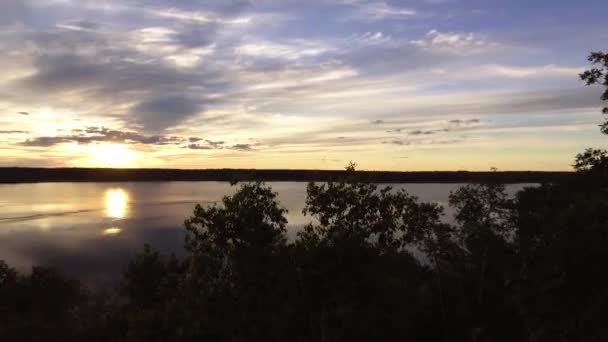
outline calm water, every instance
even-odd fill
[[[179,255],[182,251],[184,231],[183,222],[191,213],[195,204],[211,204],[237,189],[227,183],[213,182],[153,182],[149,183],[52,183],[0,185],[0,259],[25,272],[33,265],[53,265],[89,284],[108,284],[123,270],[127,261],[146,243],[165,253],[174,252]],[[300,214],[305,202],[305,183],[285,182],[271,182],[272,189],[278,193],[281,204],[288,209],[288,234],[293,237],[296,231],[310,219]],[[404,188],[424,201],[437,202],[447,207],[448,194],[460,184],[398,184],[394,188]],[[513,193],[526,185],[509,185],[509,191]],[[447,220],[451,213],[447,209]]]

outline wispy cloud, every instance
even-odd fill
[[[421,39],[412,40],[411,42],[417,46],[427,49],[435,49],[447,52],[462,54],[470,54],[483,52],[490,48],[496,48],[499,44],[495,42],[488,41],[486,37],[471,32],[467,33],[451,32],[441,32],[435,29],[426,32],[426,36]]]
[[[355,10],[354,17],[365,21],[373,21],[393,19],[402,19],[411,17],[417,15],[417,11],[414,9],[406,7],[401,7],[390,5],[385,2],[374,1],[346,0],[342,0],[342,3],[354,7]]]
[[[213,12],[195,11],[186,11],[175,8],[167,8],[169,9],[153,10],[149,10],[148,13],[159,17],[164,18],[188,22],[189,23],[194,23],[207,24],[211,23],[234,24],[247,24],[251,22],[251,17],[224,17]]]
[[[483,75],[490,75],[494,76],[518,79],[519,78],[542,77],[546,78],[563,77],[568,77],[575,79],[577,75],[583,71],[584,67],[578,67],[560,66],[552,64],[537,66],[515,66],[492,64],[486,64],[481,66],[476,70]]]
[[[331,51],[331,47],[324,43],[307,41],[293,41],[286,43],[265,42],[258,39],[256,42],[246,43],[236,47],[236,54],[245,55],[256,57],[279,58],[294,60],[306,57],[311,57],[318,56],[324,53]]]
[[[24,134],[28,133],[28,131],[22,130],[0,130],[0,134]]]

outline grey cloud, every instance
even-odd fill
[[[189,138],[174,136],[151,135],[149,136],[130,131],[125,131],[113,130],[103,127],[88,127],[84,129],[78,129],[72,130],[72,134],[66,135],[47,137],[38,137],[26,140],[20,144],[24,146],[48,147],[64,143],[71,143],[86,144],[104,142],[153,145],[181,145],[193,139],[203,140],[199,138]]]
[[[418,146],[433,145],[446,145],[459,143],[464,141],[466,139],[463,137],[459,138],[440,140],[424,140],[410,141],[396,140],[398,139],[393,140],[383,141],[382,144],[389,144],[401,146],[405,146],[414,145]]]
[[[216,24],[208,24],[206,25],[188,25],[181,28],[178,32],[174,34],[174,39],[183,46],[193,48],[198,47],[202,47],[211,45],[214,41],[214,37],[210,33],[210,31],[218,29]]]
[[[424,130],[426,131],[420,130],[415,130],[410,132],[409,131],[409,135],[431,135],[443,130]]]
[[[480,120],[478,119],[472,119],[464,120],[460,119],[457,119],[453,120],[449,120],[448,123],[458,126],[464,125],[462,126],[468,126],[474,124],[480,123]]]
[[[87,62],[83,59],[73,55],[63,55],[65,56],[47,57],[42,57],[37,60],[38,69],[35,74],[23,80],[27,85],[40,90],[62,90],[89,88],[103,83],[103,79],[107,73],[101,65],[92,64]]]
[[[189,149],[200,150],[209,150],[213,149],[213,147],[204,145],[194,144],[190,144],[187,146]]]
[[[0,130],[0,134],[19,134],[28,133],[28,131],[22,130]]]
[[[70,22],[70,24],[77,26],[81,28],[88,29],[96,29],[100,27],[101,26],[96,23],[92,22],[88,21],[80,20],[76,21]]]
[[[215,141],[207,139],[199,139],[200,142],[190,144],[186,147],[192,150],[220,150],[224,148],[224,142],[222,141]]]
[[[30,147],[48,147],[64,143],[74,142],[71,138],[67,137],[38,137],[33,139],[29,139],[21,143],[20,145]]]
[[[384,123],[384,120],[381,120],[380,119],[372,121],[372,124],[380,124]]]
[[[206,142],[207,143],[212,146],[217,147],[218,147],[224,144],[224,141],[219,141],[205,140]]]
[[[19,112],[17,112],[17,114],[24,115],[26,116],[30,114],[29,112],[21,111]]]
[[[203,106],[200,102],[184,96],[170,96],[168,97],[147,99],[138,104],[132,109],[132,113],[136,116],[145,129],[156,131],[173,126],[188,117],[203,111]]]
[[[438,106],[426,108],[416,108],[420,112],[425,112],[425,109],[434,112],[440,111],[449,114],[457,114],[465,112],[474,115],[506,114],[529,113],[546,113],[565,110],[574,111],[585,109],[600,110],[602,104],[597,93],[585,87],[571,88],[555,89],[502,94],[496,95],[488,95],[484,97],[479,97],[479,101],[472,101],[468,103],[454,105]]]
[[[390,144],[402,146],[406,145],[410,145],[410,142],[405,141],[401,140],[393,139],[395,140],[384,141],[381,143],[386,144]]]
[[[426,130],[417,130],[411,131],[407,134],[415,136],[420,135],[431,135],[444,132],[450,132],[455,129],[449,128],[440,128],[442,129]]]
[[[231,85],[224,80],[227,76],[218,65],[212,63],[202,68],[184,70],[172,67],[170,62],[157,56],[145,55],[131,48],[132,44],[121,37],[107,37],[98,32],[67,31],[61,32],[54,31],[33,33],[25,37],[28,42],[37,48],[32,56],[36,72],[30,76],[15,82],[12,88],[19,91],[21,97],[34,96],[44,102],[44,97],[55,97],[67,92],[79,94],[81,102],[96,103],[106,103],[117,108],[136,102],[130,113],[131,117],[123,117],[124,122],[137,123],[150,130],[159,131],[177,124],[186,118],[204,110],[204,104],[208,102],[204,97],[204,93],[218,93]],[[69,101],[71,97],[63,97]]]
[[[232,149],[242,151],[249,151],[253,150],[253,148],[251,144],[236,144],[229,147]]]
[[[139,134],[135,132],[112,130],[102,127],[87,127],[84,132],[93,135],[80,137],[80,139],[75,139],[76,141],[86,143],[90,141],[99,141],[96,139],[100,139],[103,141],[130,142],[154,145],[170,145],[179,144],[185,142],[186,138],[173,136],[162,136],[156,135],[148,136]]]
[[[60,28],[76,30],[95,30],[101,27],[96,23],[88,21],[82,20],[71,20],[73,21],[68,21],[58,25]]]
[[[176,90],[180,87],[186,88],[199,83],[196,79],[200,75],[189,74],[166,66],[162,64],[138,63],[139,56],[135,53],[127,51],[122,51],[116,55],[109,51],[100,53],[105,55],[104,58],[98,59],[94,56],[89,57],[75,54],[64,53],[50,56],[39,56],[35,61],[37,72],[33,75],[20,81],[26,85],[35,89],[53,92],[69,90],[95,89],[95,96],[113,96],[117,95],[147,92],[160,93],[167,91]]]
[[[502,101],[495,96],[496,103],[492,105],[493,112],[516,113],[534,111],[547,111],[569,109],[574,109],[600,107],[601,103],[596,93],[583,87],[572,89],[557,89],[546,91],[542,91],[512,94],[510,97]]]

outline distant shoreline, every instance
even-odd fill
[[[8,184],[15,183],[72,182],[143,182],[176,181],[282,181],[302,182],[315,181],[321,182],[340,179],[345,175],[345,171],[337,170],[275,170],[253,169],[121,169],[99,168],[36,168],[2,167],[0,171],[0,183]],[[409,172],[391,171],[356,171],[362,181],[378,183],[472,183],[488,181],[497,181],[503,183],[536,183],[551,182],[568,177],[574,172],[526,171],[501,171],[497,172],[457,171],[413,171]]]

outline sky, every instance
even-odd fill
[[[352,160],[365,170],[532,170],[570,170],[575,154],[586,147],[606,145],[597,125],[601,122],[601,89],[586,87],[576,76],[589,66],[586,58],[589,52],[608,48],[608,31],[605,24],[606,0],[413,0],[409,1],[315,0],[0,0],[0,166],[62,167],[241,168],[340,169]]]

